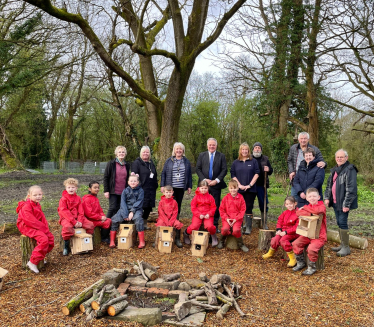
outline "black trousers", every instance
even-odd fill
[[[181,210],[181,206],[184,195],[185,190],[182,188],[173,188],[174,194],[173,193],[174,198],[176,201],[178,205],[178,215],[180,214]]]
[[[209,192],[213,197],[215,201],[216,206],[216,210],[214,216],[214,225],[215,225],[217,229],[218,227],[220,215],[219,213],[219,209],[221,198],[221,189],[215,189],[211,188],[210,187]]]
[[[121,195],[114,194],[110,194],[109,197],[109,206],[107,214],[107,218],[111,218],[117,213],[120,208],[121,200]]]
[[[247,191],[243,193],[240,193],[243,195],[246,205],[246,214],[252,214],[253,212],[254,203],[257,193],[253,192],[249,192]],[[262,208],[261,210],[263,210]]]
[[[143,207],[143,218],[145,222],[147,220],[149,216],[152,211],[152,207]]]

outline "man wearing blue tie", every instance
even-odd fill
[[[227,173],[227,166],[225,156],[221,152],[216,151],[217,147],[217,140],[213,138],[208,138],[207,145],[208,151],[199,154],[196,165],[196,172],[199,178],[198,184],[202,180],[206,180],[209,185],[209,192],[215,200],[216,206],[216,211],[214,217],[214,225],[216,226],[218,234],[220,231],[218,230],[219,216],[219,209],[221,197],[221,190],[227,187],[226,183],[224,182],[224,178]]]

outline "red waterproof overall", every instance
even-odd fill
[[[239,192],[234,198],[231,194],[228,194],[223,198],[219,209],[220,215],[222,219],[222,232],[221,232],[223,236],[227,236],[231,234],[237,238],[241,237],[241,227],[246,209],[246,206],[244,198]],[[235,219],[236,221],[232,227],[231,227],[227,221],[227,219]]]
[[[91,222],[94,224],[94,227],[100,227],[105,229],[109,229],[111,225],[111,220],[112,219],[108,218],[104,221],[101,220],[104,215],[105,217],[105,215],[100,205],[99,199],[94,195],[90,194],[86,194],[82,199],[82,205],[85,217]]]
[[[155,226],[168,227],[173,227],[179,230],[183,227],[183,224],[179,221],[177,220],[178,212],[178,205],[176,201],[172,197],[168,199],[163,195],[159,203],[158,208],[158,215],[159,215],[156,223]]]

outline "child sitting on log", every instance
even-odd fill
[[[45,258],[46,254],[52,250],[54,246],[54,237],[49,228],[48,223],[43,212],[42,211],[40,203],[43,195],[41,188],[36,185],[29,187],[27,196],[25,200],[19,202],[16,211],[18,215],[17,226],[20,232],[28,237],[36,240],[37,244],[32,253],[27,265],[33,273],[39,273],[37,266],[43,259],[46,264]]]
[[[193,214],[192,221],[191,225],[184,231],[184,242],[187,244],[191,244],[189,236],[194,230],[198,231],[202,223],[204,223],[204,228],[210,233],[212,240],[212,247],[217,246],[218,242],[216,234],[216,228],[214,225],[214,214],[216,210],[216,205],[213,196],[208,193],[209,189],[208,182],[205,180],[201,180],[199,184],[197,189],[195,193],[195,196],[191,202],[191,210]]]
[[[248,253],[249,249],[243,244],[243,238],[241,232],[241,227],[246,209],[246,206],[244,198],[242,195],[238,193],[239,188],[237,180],[231,179],[228,184],[229,192],[222,200],[219,210],[222,221],[222,236],[218,245],[218,249],[222,249],[227,236],[231,234],[238,239],[238,245],[241,250]]]
[[[326,208],[323,201],[319,201],[320,197],[318,190],[315,188],[309,188],[306,193],[306,200],[310,203],[302,207],[296,212],[297,216],[305,216],[318,215],[322,214],[323,216],[320,230],[319,234],[319,238],[315,239],[311,239],[303,236],[299,236],[292,244],[293,250],[296,255],[297,265],[293,269],[293,271],[298,271],[304,268],[306,265],[303,252],[304,248],[308,246],[308,249],[307,249],[309,261],[307,270],[303,271],[303,275],[313,275],[316,271],[316,262],[318,258],[318,254],[319,250],[323,247],[327,240],[326,213]]]
[[[81,199],[76,193],[78,186],[78,180],[73,178],[67,178],[64,182],[65,189],[59,202],[58,211],[59,217],[60,215],[59,223],[62,227],[62,237],[64,241],[64,247],[63,254],[64,256],[68,255],[70,248],[70,239],[74,236],[75,232],[74,228],[84,228],[88,234],[94,234],[94,224],[85,217]]]
[[[296,264],[296,260],[294,252],[292,250],[292,246],[291,242],[300,237],[296,233],[297,228],[299,220],[296,214],[296,210],[297,202],[293,196],[288,196],[285,200],[285,206],[287,209],[278,217],[278,221],[276,227],[276,236],[271,239],[271,246],[268,252],[262,256],[264,260],[272,257],[280,245],[285,250],[290,260],[287,265],[287,267],[294,267]]]
[[[111,219],[106,217],[101,206],[97,195],[100,189],[100,184],[96,181],[90,181],[88,191],[90,192],[82,197],[82,203],[85,217],[93,223],[95,227],[101,227],[101,237],[102,241],[108,244],[110,243],[109,236],[110,229],[111,223]]]
[[[167,227],[174,227],[175,232],[175,236],[174,240],[177,247],[182,248],[183,246],[180,241],[180,232],[183,225],[181,222],[177,220],[178,212],[178,205],[176,201],[173,197],[173,187],[167,184],[164,188],[164,195],[162,196],[158,206],[158,217],[157,221],[156,226]]]
[[[110,234],[110,243],[109,247],[114,248],[115,246],[115,240],[118,229],[120,223],[128,222],[132,220],[136,226],[139,238],[139,243],[138,248],[142,249],[145,247],[144,230],[144,222],[142,217],[143,211],[143,207],[144,193],[143,189],[139,185],[139,175],[132,172],[128,180],[128,184],[129,186],[124,189],[121,196],[121,203],[120,208],[116,214],[111,218],[112,222]]]

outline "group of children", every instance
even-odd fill
[[[81,199],[76,193],[78,186],[78,181],[72,177],[64,181],[65,188],[59,203],[58,212],[60,217],[59,223],[62,227],[62,237],[64,241],[63,255],[68,255],[70,248],[70,239],[74,234],[75,228],[84,228],[88,234],[93,234],[95,227],[101,227],[102,240],[114,249],[116,236],[120,224],[132,221],[135,225],[139,238],[139,248],[145,248],[144,231],[142,212],[144,193],[139,183],[139,178],[137,174],[131,173],[128,182],[128,187],[122,192],[120,209],[111,219],[106,217],[101,207],[97,196],[100,186],[98,182],[91,182],[88,189],[89,193]],[[304,248],[309,245],[308,249],[309,265],[304,274],[311,275],[316,271],[315,263],[320,249],[326,241],[326,209],[322,201],[319,201],[319,194],[317,189],[308,189],[306,196],[309,204],[296,211],[296,200],[292,197],[287,197],[285,203],[287,210],[281,214],[278,220],[276,236],[272,239],[270,251],[262,257],[266,259],[272,257],[277,249],[281,245],[287,253],[290,259],[288,266],[297,271],[305,267],[303,252]],[[239,188],[237,180],[232,179],[229,183],[229,192],[222,200],[219,210],[222,220],[222,236],[218,244],[214,222],[214,215],[216,208],[213,196],[209,194],[208,183],[204,180],[200,182],[191,203],[192,221],[184,232],[184,243],[191,244],[190,236],[194,230],[199,230],[202,224],[212,237],[212,245],[222,249],[227,236],[231,235],[238,239],[238,245],[242,251],[248,252],[248,248],[244,245],[241,230],[246,207],[243,196],[238,193]],[[17,208],[18,218],[17,225],[21,233],[36,240],[37,244],[27,265],[33,272],[38,273],[37,264],[53,249],[54,239],[39,203],[42,198],[42,189],[38,186],[33,186],[29,189],[26,201],[20,201]],[[183,225],[178,219],[178,204],[173,198],[173,186],[166,186],[158,207],[158,218],[156,226],[175,227],[175,242],[178,247],[182,247],[180,236]],[[298,224],[298,215],[324,214],[319,238],[313,240],[296,234],[296,228]]]

